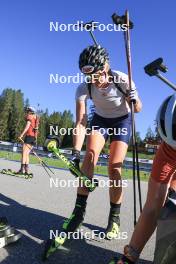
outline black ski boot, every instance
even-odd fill
[[[111,207],[109,215],[108,224],[108,225],[105,232],[106,236],[106,239],[110,240],[112,239],[116,239],[118,237],[120,230],[120,214],[119,216],[120,210],[120,205],[116,205],[111,203]]]
[[[82,223],[83,222],[86,210],[86,204],[87,196],[78,195],[77,198],[75,207],[70,217],[64,221],[63,225],[62,226],[62,231],[61,231],[59,236],[54,239],[50,239],[46,241],[43,257],[42,256],[43,262],[61,246],[64,244],[68,237],[69,234],[69,237],[79,228]]]

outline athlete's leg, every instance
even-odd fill
[[[86,153],[82,166],[81,171],[91,178],[93,177],[94,167],[95,167],[98,160],[99,155],[105,143],[105,140],[103,136],[97,131],[93,131],[91,135],[88,136]],[[80,186],[78,189],[75,207],[70,217],[64,222],[63,227],[66,233],[70,232],[74,232],[80,225],[83,222],[86,210],[87,200],[89,193],[85,187]]]
[[[26,144],[24,143],[22,147],[21,162],[21,167],[19,171],[17,172],[20,173],[24,173],[25,171],[26,157],[27,147],[26,149]]]
[[[26,149],[26,144],[24,143],[22,147],[22,153],[21,160],[21,164],[25,164],[25,161],[26,157],[25,159]]]
[[[25,143],[23,145],[22,152],[21,167],[18,173],[29,173],[29,156],[30,152],[32,149],[32,145]]]
[[[158,150],[153,163],[151,176],[149,180],[148,189],[147,199],[143,210],[138,222],[136,226],[129,245],[125,247],[124,252],[126,256],[130,259],[136,261],[142,250],[154,231],[156,227],[159,214],[161,209],[164,205],[168,193],[168,189],[172,180],[172,187],[175,182],[174,177],[173,179],[176,168],[176,164],[175,159],[176,152],[172,150],[169,146],[163,143]]]
[[[97,163],[99,156],[100,153],[105,143],[105,140],[101,133],[100,133],[97,131],[93,131],[88,137],[87,139],[86,152],[82,166],[81,171],[91,178],[93,177],[94,169]],[[87,189],[83,187],[79,187],[78,189],[78,193],[84,195],[88,195],[88,193]]]
[[[106,229],[106,237],[110,239],[115,238],[118,236],[120,224],[120,210],[122,198],[122,191],[121,170],[122,166],[127,150],[128,146],[126,142],[120,141],[112,141],[110,148],[109,166],[108,168],[109,172],[110,186],[109,190],[110,200],[110,210],[108,222],[108,225]]]
[[[130,243],[130,245],[140,253],[143,249],[145,245],[153,233],[157,225],[157,221],[160,211],[164,204],[166,199],[168,190],[169,184],[163,184],[155,181],[154,179],[150,178],[148,186],[148,190],[147,199],[142,212],[132,236]]]
[[[28,144],[26,144],[25,158],[25,164],[29,164],[29,159],[30,155],[29,157],[31,151],[33,147],[32,145]]]
[[[109,166],[108,169],[109,173],[109,177],[112,182],[114,182],[115,185],[111,187],[110,186],[109,193],[110,197],[110,201],[115,204],[121,204],[122,196],[121,176],[121,170],[123,162],[127,152],[128,146],[125,142],[119,141],[113,141],[110,146]],[[120,187],[115,187],[118,186]]]
[[[29,163],[30,153],[33,147],[31,144],[26,144],[25,160],[25,173],[29,174]]]

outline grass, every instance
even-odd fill
[[[41,159],[50,166],[59,168],[63,168],[67,169],[67,167],[61,160],[57,159],[49,158],[45,157]],[[4,151],[0,151],[0,158],[4,158],[9,160],[20,161],[21,157],[21,154],[19,153],[10,152]],[[107,176],[108,175],[107,166],[101,166],[97,165],[95,169],[95,174],[99,174]],[[123,168],[122,171],[123,178],[127,179],[131,179],[132,177],[132,170]],[[141,171],[140,174],[141,180],[143,181],[147,181],[149,177],[149,174],[150,173]],[[39,163],[37,158],[35,156],[31,155],[30,158],[30,162],[31,164],[35,164]]]
[[[154,158],[154,154],[150,154],[150,153],[147,154],[143,153],[139,153],[139,159],[153,159]],[[127,156],[126,154],[127,157],[132,157],[132,152],[127,152]]]
[[[153,159],[155,155],[156,154],[146,153],[138,153],[139,159],[146,159],[151,160],[149,159],[153,160]],[[128,151],[126,155],[126,157],[132,157],[133,153],[132,155],[132,151]]]

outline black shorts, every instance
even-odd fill
[[[24,141],[24,143],[32,145],[35,145],[36,143],[36,138],[32,136],[25,136]]]
[[[90,121],[90,125],[91,131],[95,130],[100,132],[102,134],[106,141],[110,136],[110,142],[115,141],[122,141],[128,144],[130,139],[131,133],[131,117],[130,113],[124,116],[115,118],[105,118],[100,116],[95,113],[91,122]]]

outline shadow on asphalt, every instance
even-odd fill
[[[38,239],[43,241],[49,238],[49,230],[58,230],[61,224],[65,218],[51,213],[36,209],[30,208],[17,202],[16,201],[1,194],[0,195],[0,212],[1,216],[6,216],[8,219],[10,224],[17,229],[24,231],[26,235],[23,235],[20,241],[15,244],[10,245],[5,248],[8,255],[0,264],[42,264],[41,258],[43,247],[43,242],[39,242]],[[46,263],[51,264],[60,263],[79,264],[107,264],[114,255],[114,251],[109,250],[102,247],[103,242],[94,241],[94,240],[87,242],[85,238],[78,240],[70,240],[65,243],[64,247],[59,250],[52,256],[50,258]],[[93,230],[97,229],[103,231],[99,227],[88,224],[83,225],[88,229]],[[138,263],[143,264],[150,264],[153,262],[142,260]]]

